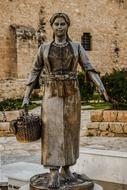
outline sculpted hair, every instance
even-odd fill
[[[57,13],[53,14],[53,15],[50,19],[50,26],[51,24],[51,27],[54,22],[56,18],[60,17],[64,18],[64,19],[68,25],[69,28],[70,24],[70,20],[67,14],[63,13]]]

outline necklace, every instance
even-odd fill
[[[61,47],[59,48],[63,47],[66,47],[68,44],[68,42],[60,43],[53,42],[53,45],[56,47]]]

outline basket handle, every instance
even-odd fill
[[[26,103],[24,106],[24,111],[25,115],[28,115],[28,105]]]

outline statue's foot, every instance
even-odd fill
[[[70,182],[76,182],[77,181],[77,177],[71,172],[69,167],[65,166],[66,167],[62,167],[61,172],[62,177],[64,177],[64,179]]]
[[[51,170],[50,173],[50,179],[48,187],[51,188],[59,188],[60,186],[59,172],[58,170]]]

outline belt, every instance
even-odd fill
[[[61,73],[61,75],[57,74],[55,74],[51,73],[53,74],[44,75],[44,79],[45,77],[46,81],[50,81],[55,80],[57,81],[62,80],[60,81],[69,80],[76,80],[77,78],[76,74],[75,73],[71,73],[62,75]]]

